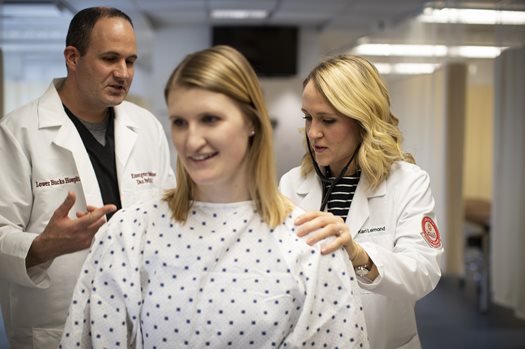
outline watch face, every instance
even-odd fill
[[[367,276],[370,271],[365,267],[363,266],[359,266],[355,268],[356,275],[363,277]]]

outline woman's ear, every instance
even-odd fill
[[[253,137],[255,134],[255,125],[253,120],[248,120],[247,123],[248,135],[249,137]]]

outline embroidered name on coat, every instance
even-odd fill
[[[369,233],[382,232],[386,231],[386,227],[384,226],[380,226],[382,227],[376,227],[360,229],[358,232],[358,234],[364,234]]]
[[[153,183],[155,178],[158,174],[156,172],[146,171],[148,172],[132,173],[131,174],[131,178],[136,180],[136,183],[139,185],[149,183]]]
[[[79,176],[74,176],[76,177],[67,177],[55,179],[45,180],[39,180],[35,181],[35,186],[36,188],[43,187],[48,187],[67,184],[75,184],[81,181]]]

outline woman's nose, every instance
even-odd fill
[[[206,139],[204,134],[200,128],[191,126],[188,130],[187,140],[186,144],[188,148],[188,149],[193,151],[197,150],[205,144],[206,144]]]
[[[309,138],[319,138],[323,136],[322,127],[321,128],[318,122],[312,121],[307,131],[308,133]]]

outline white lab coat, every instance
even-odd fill
[[[379,276],[372,284],[358,278],[369,336],[371,348],[377,349],[388,348],[420,348],[421,344],[418,337],[414,309],[416,301],[432,291],[440,279],[441,273],[438,260],[443,252],[442,246],[434,239],[424,239],[422,220],[432,219],[435,223],[434,210],[434,200],[431,193],[429,175],[417,166],[404,162],[395,162],[389,177],[374,190],[370,190],[366,176],[362,176],[355,192],[346,222],[354,239],[365,249],[378,268]],[[318,176],[312,171],[306,178],[301,176],[299,166],[282,176],[280,183],[280,191],[301,208],[311,211],[319,209],[322,198],[322,187]]]
[[[5,116],[0,123],[0,163],[3,168],[0,183],[0,290],[1,302],[8,334],[12,348],[56,348],[61,336],[74,286],[83,262],[87,254],[87,250],[61,256],[51,262],[25,270],[25,259],[33,239],[43,231],[55,209],[62,203],[69,190],[76,193],[76,202],[70,212],[70,217],[74,218],[77,211],[86,211],[86,205],[103,206],[102,200],[96,176],[88,154],[76,128],[64,111],[56,86],[63,81],[57,78],[40,98]],[[170,164],[168,143],[162,126],[150,112],[134,104],[125,101],[114,108],[115,112],[114,129],[116,164],[122,207],[126,207],[141,200],[148,200],[160,194],[162,189],[175,186],[175,179]]]

